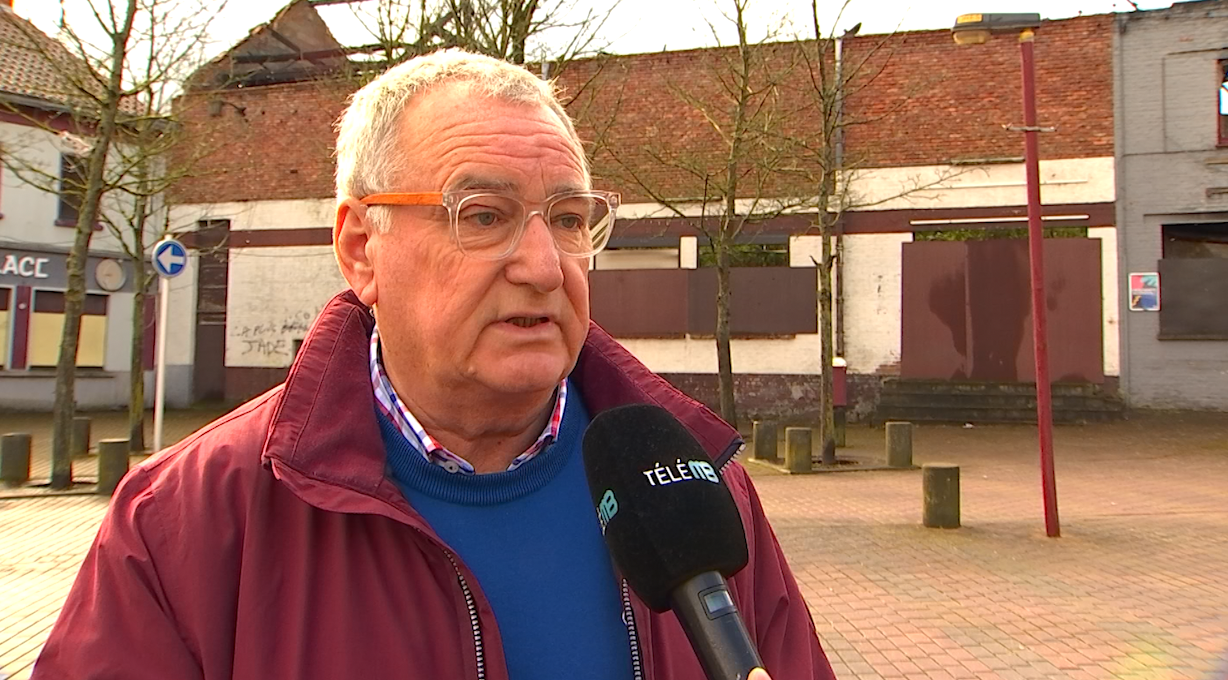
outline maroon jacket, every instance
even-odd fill
[[[133,470],[120,487],[33,673],[34,680],[105,678],[129,680],[222,679],[507,679],[496,620],[473,575],[409,504],[387,474],[368,370],[368,340],[373,320],[351,293],[333,299],[315,322],[284,385],[244,405]],[[744,468],[731,462],[723,472],[741,510],[752,560],[732,581],[731,589],[773,680],[833,679],[811,619]],[[732,456],[740,443],[736,431],[648,370],[594,325],[573,374],[592,415],[624,403],[655,402],[669,409],[689,427],[719,465]],[[638,675],[649,680],[703,680],[702,671],[673,613],[654,614],[623,585],[624,605],[632,611],[628,633]]]

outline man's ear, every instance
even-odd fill
[[[372,259],[374,240],[377,236],[375,226],[368,217],[368,208],[353,197],[347,197],[340,201],[337,208],[333,237],[335,255],[342,274],[351,288],[363,303],[368,306],[373,306],[377,300],[377,290]]]

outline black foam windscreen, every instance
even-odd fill
[[[748,554],[744,529],[733,497],[701,445],[671,413],[657,406],[638,404],[614,408],[596,415],[585,432],[583,453],[589,488],[615,565],[635,592],[652,610],[670,610],[670,591],[702,572],[716,571],[728,578],[746,566]]]

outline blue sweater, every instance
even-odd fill
[[[557,441],[514,471],[469,476],[451,473],[425,460],[381,412],[381,430],[393,476],[409,502],[472,571],[494,611],[511,680],[557,679],[628,680],[632,675],[628,634],[622,619],[621,598],[588,489],[581,452],[582,435],[590,419],[576,390],[569,385],[568,398]]]

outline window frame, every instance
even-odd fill
[[[70,167],[71,159],[76,159],[77,173],[76,181],[83,185],[85,181],[85,158],[77,154],[67,153],[60,153],[59,185],[57,195],[57,212],[55,222],[56,226],[67,227],[76,227],[80,214],[81,207],[84,197],[83,187],[79,192],[77,198],[77,205],[72,205],[69,201],[69,195],[65,186],[66,172]],[[66,215],[66,208],[71,209],[72,215]]]
[[[1217,147],[1228,147],[1228,55],[1222,55],[1216,60],[1217,76],[1219,80],[1215,102],[1217,116],[1216,120],[1217,140]]]

